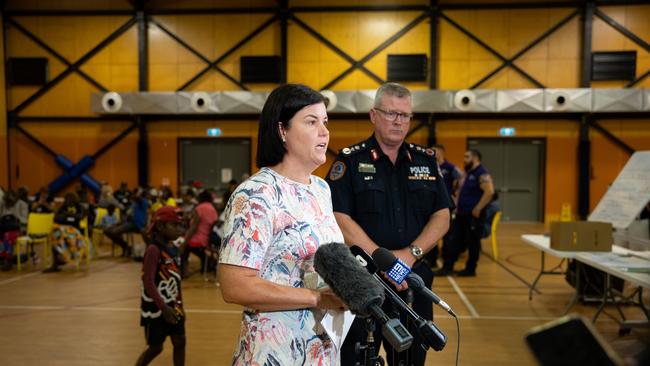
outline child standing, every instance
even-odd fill
[[[185,314],[183,308],[181,288],[180,254],[184,249],[184,245],[177,246],[173,242],[184,234],[184,229],[181,210],[171,206],[165,206],[155,212],[148,240],[148,245],[144,255],[142,279],[141,306],[141,324],[144,328],[148,347],[140,356],[135,365],[147,365],[162,352],[165,339],[170,336],[174,349],[173,353],[174,365],[179,366],[184,365],[185,355]]]

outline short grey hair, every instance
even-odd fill
[[[401,98],[411,97],[411,93],[409,89],[398,83],[392,82],[389,82],[382,84],[376,93],[374,101],[374,108],[377,108],[381,106],[382,98],[386,95],[394,97]]]

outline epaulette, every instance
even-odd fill
[[[350,156],[366,150],[367,150],[368,146],[364,141],[363,143],[361,143],[349,146],[342,149],[341,152],[344,156]]]
[[[416,144],[408,143],[407,142],[408,149],[413,152],[421,154],[435,159],[435,152],[433,149],[424,147]]]

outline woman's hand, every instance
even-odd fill
[[[348,308],[339,297],[334,294],[331,289],[328,288],[318,291],[318,301],[316,307],[321,309],[338,310],[347,310]]]

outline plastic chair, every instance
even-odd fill
[[[498,260],[498,251],[496,235],[497,231],[497,227],[501,219],[502,213],[501,211],[497,211],[492,221],[491,228],[491,235],[492,251],[494,259],[494,260]]]
[[[31,213],[28,215],[27,234],[18,238],[16,243],[17,259],[17,271],[21,271],[21,247],[31,245],[32,247],[32,253],[34,244],[41,243],[45,243],[44,256],[44,260],[50,257],[49,238],[51,232],[54,220],[54,213]]]
[[[98,255],[98,249],[100,244],[103,239],[103,230],[100,226],[102,219],[108,212],[105,208],[98,207],[95,211],[96,214],[92,230],[93,253],[94,257]]]
[[[100,225],[103,217],[108,214],[108,209],[99,207],[96,210],[96,214],[95,219],[92,230],[93,254],[93,256],[97,256],[98,252],[99,246],[103,240],[104,230]],[[116,207],[115,212],[119,223],[120,217],[120,210]],[[114,251],[114,242],[111,248],[112,254]]]
[[[80,221],[79,226],[83,233],[84,239],[86,245],[80,249],[79,255],[79,259],[76,263],[76,269],[79,270],[80,262],[85,254],[86,260],[86,264],[89,269],[90,265],[91,255],[91,250],[92,244],[89,238],[88,218],[85,217]]]

